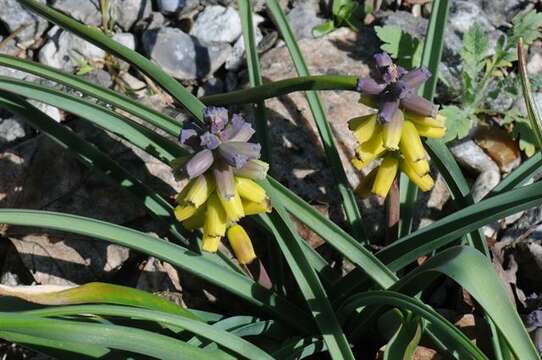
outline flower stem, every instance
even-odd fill
[[[314,90],[343,90],[356,91],[358,77],[354,76],[332,75],[319,75],[317,76],[305,76],[287,79],[269,83],[263,85],[241,90],[234,91],[223,94],[212,95],[204,97],[200,99],[207,105],[224,105],[253,103],[270,98],[288,94],[292,92]]]

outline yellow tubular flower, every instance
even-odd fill
[[[247,264],[253,261],[256,257],[251,240],[245,230],[240,225],[236,224],[228,228],[227,235],[228,239],[235,255],[240,264]]]
[[[401,163],[401,169],[409,178],[413,182],[424,192],[428,191],[434,186],[434,182],[432,178],[428,173],[422,176],[418,175],[411,165],[408,161],[403,160]]]
[[[361,198],[365,198],[371,195],[372,190],[372,186],[376,177],[378,169],[378,167],[376,167],[367,174],[360,182],[358,186],[355,191]]]
[[[217,251],[220,239],[226,234],[227,219],[226,214],[216,193],[209,198],[205,215],[205,219],[203,227],[203,241],[202,248],[206,251],[211,252],[215,252]]]
[[[370,164],[374,160],[384,153],[386,150],[383,144],[382,133],[381,131],[373,136],[370,140],[360,145],[356,150],[356,154],[358,162],[357,163],[353,162],[354,166],[359,170],[364,167]]]
[[[241,198],[249,200],[258,203],[263,202],[266,198],[266,193],[264,189],[254,181],[250,179],[243,177],[235,177],[236,184],[236,188]]]
[[[354,118],[349,121],[349,129],[353,131],[355,137],[359,143],[363,143],[369,140],[374,134],[377,129],[377,114],[371,114],[366,116],[358,117]]]
[[[446,128],[446,117],[438,113],[435,118],[430,117],[426,117],[418,115],[408,112],[404,113],[405,120],[413,122],[416,125],[427,126],[441,128]]]
[[[399,163],[398,159],[393,156],[388,156],[383,159],[381,164],[378,168],[372,189],[373,193],[383,198],[386,197],[391,187],[396,176]]]
[[[272,209],[270,200],[267,198],[260,202],[254,202],[249,200],[243,199],[242,198],[242,202],[244,210],[246,216],[250,215],[261,214],[259,213],[271,212]]]
[[[426,159],[425,151],[419,135],[417,130],[414,124],[409,121],[405,121],[404,123],[399,146],[402,153],[406,159],[412,162],[417,162]]]
[[[209,197],[213,192],[215,188],[214,181],[209,177],[202,175],[200,175],[193,181],[184,199],[185,203],[192,205],[196,208],[200,207],[204,203],[206,202]]]
[[[186,205],[178,205],[174,210],[175,215],[178,221],[183,221],[189,218],[194,215],[197,209],[192,205],[188,204],[184,204]]]
[[[207,206],[200,206],[194,214],[190,217],[183,221],[182,222],[183,227],[186,229],[191,231],[199,228],[203,227],[205,219]]]
[[[421,125],[416,124],[416,129],[417,129],[420,136],[423,136],[427,138],[435,138],[433,139],[442,138],[445,134],[447,129],[444,127],[436,127]]]
[[[392,151],[398,150],[400,138],[404,120],[403,112],[399,110],[395,112],[395,113],[391,121],[383,125],[382,126],[382,130],[383,144],[386,149]]]
[[[405,161],[409,162],[409,164],[419,176],[422,176],[430,172],[429,162],[426,159],[415,162],[411,162],[407,160]]]
[[[235,194],[233,198],[229,199],[226,199],[221,196],[218,196],[223,207],[226,213],[228,221],[235,222],[239,220],[245,216],[243,205],[241,199],[237,190],[235,190]]]

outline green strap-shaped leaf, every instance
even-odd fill
[[[370,291],[363,293],[355,294],[347,301],[343,307],[339,310],[343,318],[347,318],[357,309],[371,305],[378,306],[392,306],[406,311],[410,311],[414,314],[423,318],[429,322],[434,330],[439,334],[449,349],[459,351],[462,356],[461,359],[488,359],[481,350],[471,343],[469,338],[441,315],[430,307],[414,297],[403,294],[396,291]]]
[[[12,333],[37,338],[52,340],[48,345],[63,348],[65,342],[69,345],[80,344],[81,352],[86,353],[85,347],[87,343],[94,348],[101,347],[131,352],[161,359],[175,360],[182,359],[191,360],[198,359],[205,360],[210,358],[225,359],[233,359],[232,356],[222,351],[200,349],[173,338],[143,330],[123,326],[103,324],[42,318],[18,313],[0,313],[0,333]],[[77,351],[79,347],[71,346],[71,351]]]
[[[532,360],[539,359],[539,355],[514,307],[509,300],[502,281],[496,273],[490,260],[478,251],[470,247],[464,246],[456,246],[448,249],[440,253],[404,277],[390,289],[412,296],[429,286],[438,276],[444,275],[455,281],[471,295],[480,305],[491,319],[507,342],[517,359],[527,359]],[[353,336],[363,332],[361,323],[353,332]],[[360,318],[367,319],[363,311]]]
[[[88,96],[93,97],[125,111],[144,120],[174,136],[178,136],[180,132],[181,126],[176,120],[170,117],[144,105],[128,97],[85,80],[79,76],[72,75],[48,66],[34,62],[5,55],[0,54],[0,66],[3,66],[15,69],[57,82],[79,91]]]
[[[57,90],[33,83],[13,79],[6,77],[0,77],[0,89],[31,99],[54,106],[81,117],[125,139],[159,159],[169,164],[175,158],[188,154],[187,152],[171,141],[165,138],[137,123],[110,110],[77,97],[69,95]]]
[[[182,328],[232,351],[245,358],[250,359],[272,359],[268,354],[254,345],[238,336],[232,334],[208,324],[171,313],[144,309],[138,309],[124,306],[104,305],[85,305],[81,306],[56,307],[39,310],[28,311],[23,313],[37,317],[53,317],[91,314],[95,315],[104,316],[124,317],[129,318],[155,322],[168,325],[172,327]]]
[[[5,209],[0,209],[0,223],[16,225],[41,227],[74,233],[113,243],[139,251],[167,262],[195,275],[200,278],[227,290],[253,304],[264,308],[293,327],[305,332],[313,328],[313,323],[306,313],[288,301],[240,274],[232,271],[225,271],[224,267],[208,260],[200,255],[176,245],[132,229],[101,221],[72,215],[41,211]]]
[[[195,320],[200,320],[194,314],[178,305],[164,299],[158,296],[138,289],[118,285],[95,282],[71,288],[59,290],[54,289],[50,289],[46,286],[23,286],[11,287],[0,285],[0,296],[13,296],[27,301],[44,305],[72,305],[79,304],[98,303],[124,305],[139,307],[180,315]]]
[[[409,319],[404,319],[399,328],[392,338],[387,343],[384,353],[384,360],[411,360],[420,341],[423,331],[423,325],[420,318],[416,317],[413,317]]]

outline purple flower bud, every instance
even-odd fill
[[[221,133],[221,137],[223,141],[244,142],[248,141],[252,136],[255,132],[251,125],[247,122],[246,122],[242,116],[238,114],[234,114],[230,123]]]
[[[394,98],[390,99],[388,99],[384,100],[379,103],[378,120],[382,123],[389,123],[393,118],[399,107],[399,100]]]
[[[204,134],[200,136],[201,142],[201,146],[203,146],[210,150],[213,150],[217,148],[221,143],[220,139],[215,135],[209,132],[205,132]]]
[[[269,164],[263,161],[259,160],[249,160],[242,168],[233,170],[236,175],[250,178],[254,180],[262,180],[266,178],[269,168]]]
[[[226,142],[221,144],[218,148],[219,153],[226,162],[230,165],[237,169],[238,169],[244,166],[248,160],[259,159],[261,151],[261,146],[258,144],[249,143],[245,142]]]
[[[231,167],[225,163],[220,160],[213,169],[213,173],[218,193],[222,198],[227,200],[232,199],[235,195],[235,181],[233,173]]]
[[[228,112],[226,108],[220,107],[209,106],[204,109],[203,113],[205,120],[209,122],[211,126],[211,132],[216,134],[221,131],[225,127],[228,122],[229,117]]]
[[[182,128],[178,140],[183,145],[191,146],[197,141],[198,145],[199,143],[199,139],[197,139],[198,135],[197,131],[194,129]]]
[[[420,86],[431,77],[431,72],[427,69],[422,67],[411,71],[402,76],[400,80],[403,83],[409,88],[416,89]]]
[[[393,63],[391,57],[386,53],[378,53],[380,54],[375,54],[374,57],[377,67],[381,68],[389,66]]]
[[[185,169],[189,179],[196,177],[202,174],[210,168],[214,161],[214,158],[211,150],[205,149],[197,153],[188,160],[185,165]]]
[[[411,93],[404,97],[400,100],[401,106],[406,110],[413,113],[418,115],[431,117],[435,117],[438,111],[438,106],[434,104],[430,101],[413,93]]]
[[[359,78],[358,80],[357,87],[357,91],[366,94],[375,95],[379,94],[386,88],[386,84],[385,83],[381,84],[378,83],[373,79],[369,77],[364,77],[366,78]]]

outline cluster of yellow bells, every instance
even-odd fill
[[[425,117],[398,110],[393,120],[388,123],[380,124],[377,119],[376,109],[375,112],[365,116],[354,118],[349,121],[349,126],[360,145],[355,150],[356,155],[352,160],[353,165],[359,170],[363,169],[377,159],[382,158],[382,163],[364,177],[356,191],[360,196],[365,197],[372,193],[384,199],[387,195],[400,168],[422,191],[428,191],[433,187],[434,182],[430,174],[430,169],[426,154],[420,136],[428,138],[442,138],[446,133],[445,117],[439,113],[434,117]],[[360,102],[370,107],[377,106],[371,98],[363,96]]]
[[[202,250],[209,252],[217,252],[222,237],[227,236],[231,247],[236,257],[241,264],[247,264],[253,261],[256,257],[251,241],[247,233],[237,222],[245,216],[268,212],[271,210],[271,204],[264,189],[251,179],[245,177],[235,176],[235,195],[227,200],[216,191],[216,185],[212,176],[204,174],[191,180],[178,195],[176,201],[178,205],[175,209],[175,215],[187,230],[203,229]]]

